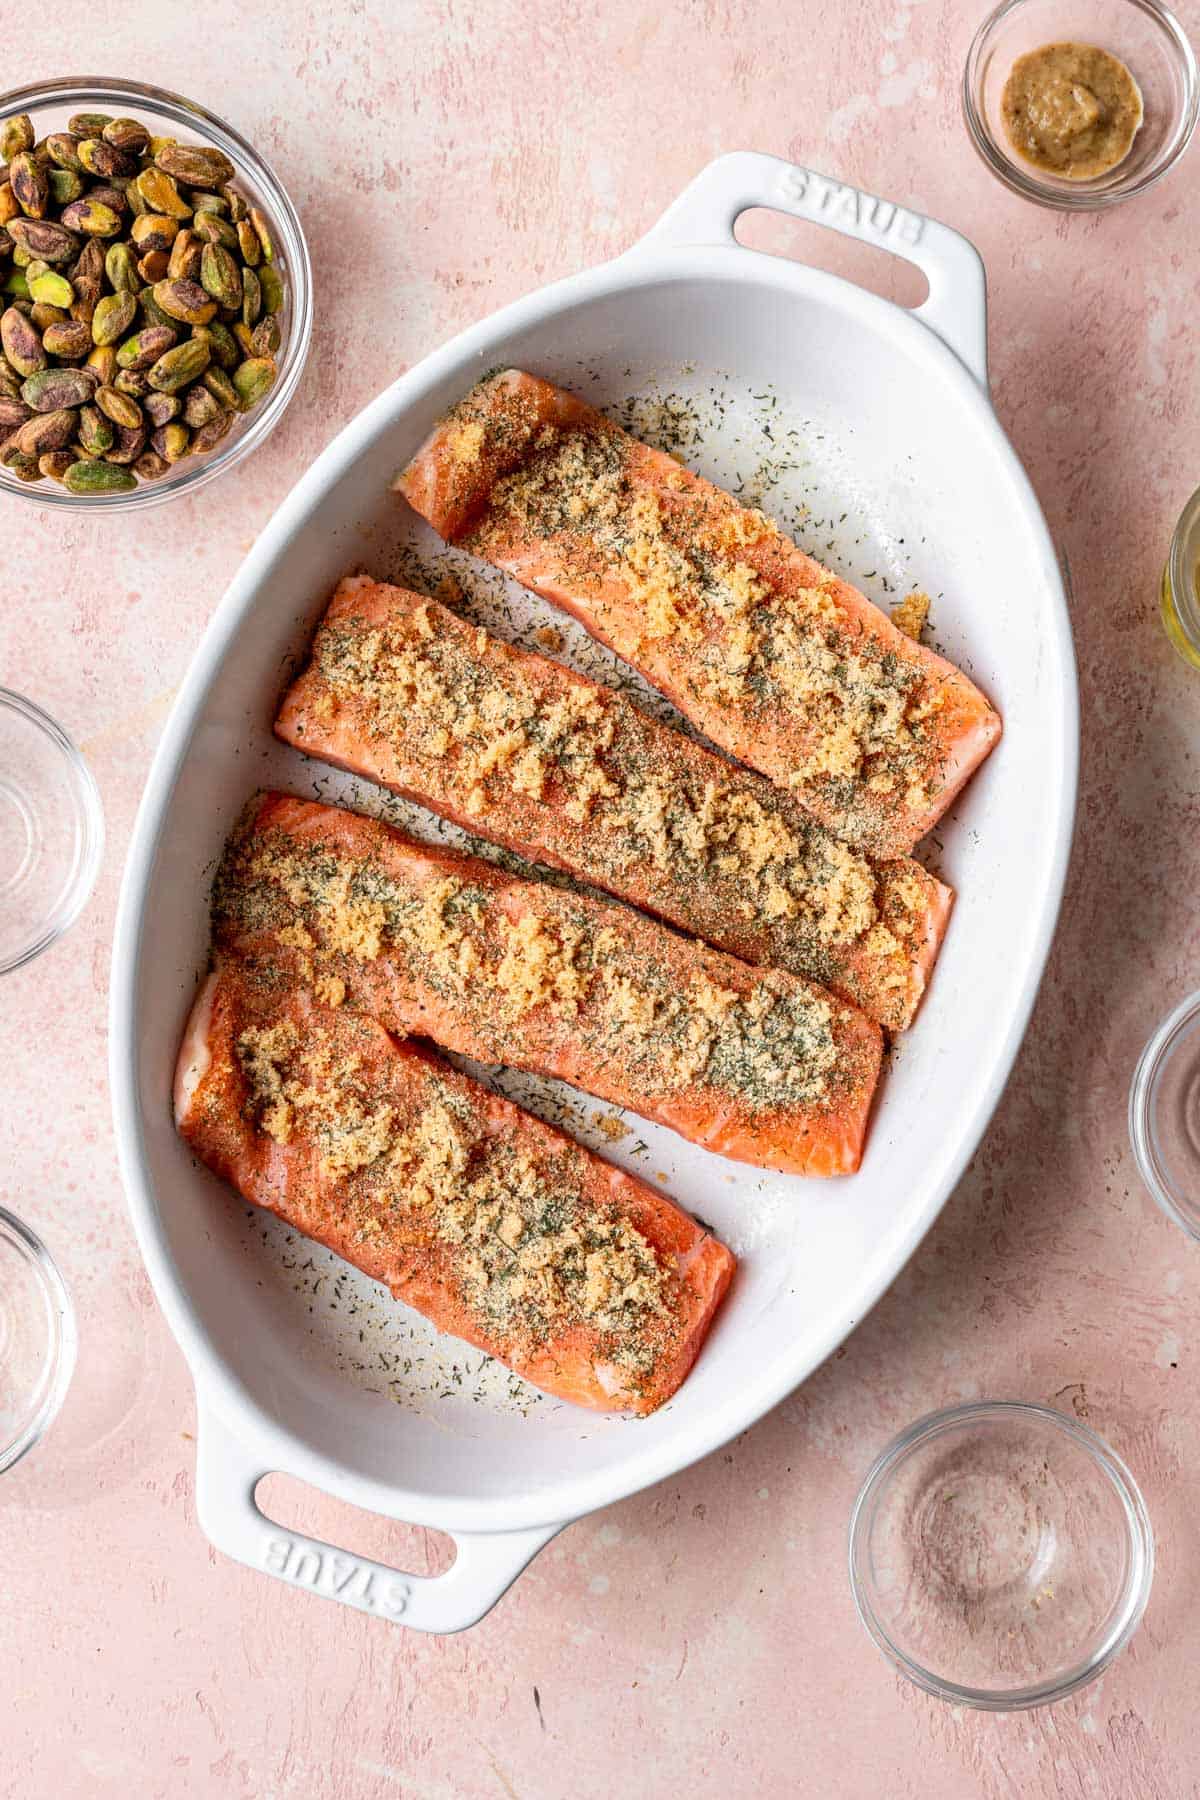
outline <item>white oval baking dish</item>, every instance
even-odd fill
[[[861,1320],[930,1227],[980,1139],[1007,1077],[1028,1019],[1056,920],[1071,838],[1077,766],[1077,697],[1068,617],[1055,556],[1034,495],[990,408],[986,389],[984,276],[974,248],[945,226],[768,156],[738,153],[711,164],[629,254],[512,305],[429,356],[356,418],[319,458],[262,533],[214,615],[163,734],[138,815],[124,878],[112,967],[111,1074],[120,1159],[140,1246],[161,1304],[195,1375],[199,1417],[197,1514],[214,1544],[247,1564],[369,1612],[436,1632],[477,1620],[561,1525],[671,1474],[737,1434],[801,1382]],[[924,1012],[889,1069],[862,1173],[839,1184],[801,1182],[727,1164],[652,1127],[609,1148],[713,1224],[743,1257],[738,1279],[697,1368],[674,1403],[646,1422],[596,1418],[546,1400],[527,1410],[495,1393],[494,1374],[347,1275],[240,1206],[188,1157],[171,1127],[170,1074],[182,1022],[206,958],[208,879],[225,834],[251,788],[271,782],[368,806],[372,798],[272,743],[273,701],[337,577],[355,564],[385,576],[433,542],[386,486],[437,416],[484,369],[507,362],[580,385],[602,406],[666,383],[684,386],[711,422],[687,457],[722,479],[744,474],[767,432],[788,442],[777,492],[814,504],[804,541],[879,595],[881,580],[917,582],[935,594],[936,638],[991,694],[1005,716],[1005,739],[940,832],[939,865],[960,892],[948,939]],[[418,1579],[274,1526],[256,1506],[257,1480],[279,1469],[370,1510],[453,1533],[458,1559],[444,1576]],[[732,226],[753,205],[817,221],[910,259],[928,276],[930,297],[912,314],[820,271],[739,247]]]

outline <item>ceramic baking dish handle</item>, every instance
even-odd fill
[[[435,1634],[452,1633],[473,1625],[489,1611],[536,1554],[562,1527],[558,1525],[517,1532],[455,1535],[456,1557],[451,1569],[434,1578],[409,1574],[273,1523],[259,1508],[254,1494],[259,1481],[277,1468],[270,1459],[252,1452],[225,1425],[198,1394],[196,1505],[200,1526],[216,1548],[237,1561],[300,1588],[392,1622]]]
[[[721,157],[703,169],[629,255],[654,247],[736,243],[733,229],[740,214],[752,208],[766,208],[811,221],[904,258],[919,267],[929,281],[929,296],[915,312],[956,354],[980,383],[987,387],[986,280],[982,260],[973,245],[957,231],[933,219],[796,164],[763,153],[736,152]]]

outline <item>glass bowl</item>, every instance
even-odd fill
[[[0,975],[18,968],[45,949],[74,922],[92,890],[102,855],[104,838],[103,813],[94,779],[75,745],[53,719],[27,698],[0,687]]]
[[[1146,1186],[1166,1215],[1194,1238],[1200,1239],[1200,992],[1187,998],[1165,1019],[1148,1042],[1137,1064],[1130,1090],[1129,1131],[1136,1162]]]
[[[1169,640],[1180,656],[1194,668],[1200,668],[1200,488],[1188,500],[1180,517],[1171,541],[1163,574],[1160,597],[1160,614]]]
[[[134,490],[114,494],[74,495],[49,478],[35,483],[21,482],[0,465],[0,491],[43,507],[94,513],[146,509],[196,490],[239,463],[265,440],[285,412],[298,384],[309,352],[312,324],[312,272],[306,243],[296,209],[271,167],[234,128],[200,106],[166,90],[135,82],[82,76],[29,85],[0,95],[0,120],[21,111],[30,114],[39,140],[51,131],[64,129],[68,117],[76,111],[95,110],[138,117],[157,135],[172,135],[184,142],[204,141],[222,150],[234,164],[236,185],[252,203],[259,205],[276,228],[276,262],[286,281],[277,380],[265,399],[250,412],[239,417],[222,443],[209,454],[183,458],[158,480],[140,482]]]
[[[973,144],[994,175],[1015,193],[1044,206],[1077,211],[1103,208],[1145,191],[1167,173],[1187,148],[1196,124],[1199,93],[1195,58],[1184,31],[1172,13],[1157,0],[1006,0],[983,21],[968,51],[962,94],[965,121]],[[1009,144],[1000,113],[1001,94],[1015,58],[1042,45],[1067,40],[1102,47],[1127,65],[1142,92],[1145,118],[1126,157],[1110,171],[1091,179],[1072,181],[1024,162]]]
[[[57,1415],[70,1382],[76,1355],[76,1324],[69,1295],[49,1251],[33,1231],[0,1206],[0,1474],[11,1468],[42,1436]]]
[[[889,1446],[871,1468],[855,1503],[850,1526],[850,1578],[860,1619],[877,1645],[902,1673],[933,1696],[987,1710],[1004,1712],[1057,1701],[1089,1681],[1126,1645],[1142,1615],[1152,1583],[1154,1552],[1150,1525],[1135,1483],[1121,1461],[1090,1430],[1052,1409],[1018,1402],[982,1402],[935,1413],[915,1423]]]

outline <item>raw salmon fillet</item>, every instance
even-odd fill
[[[667,695],[714,743],[792,791],[816,817],[852,845],[884,859],[903,856],[934,825],[1000,736],[1001,720],[978,689],[953,665],[905,636],[859,592],[806,555],[764,516],[625,432],[582,400],[532,375],[510,369],[482,380],[439,424],[395,484],[437,531],[566,609]]]
[[[378,1281],[441,1328],[487,1352],[557,1398],[596,1409],[648,1414],[672,1397],[693,1363],[735,1269],[732,1253],[666,1198],[416,1046],[349,1010],[323,1008],[305,989],[263,984],[228,962],[206,980],[188,1021],[175,1075],[177,1128],[199,1157],[252,1203],[268,1209]]]
[[[314,640],[310,663],[283,699],[275,730],[285,742],[390,787],[524,856],[566,870],[751,963],[773,965],[826,985],[893,1031],[912,1023],[952,907],[952,892],[911,859],[876,864],[841,842],[773,784],[647,716],[627,699],[547,658],[510,646],[428,598],[362,576],[342,580]]]
[[[474,1058],[553,1076],[673,1128],[686,1138],[734,1159],[797,1174],[835,1175],[857,1168],[881,1060],[881,1031],[865,1015],[819,986],[777,970],[759,970],[688,939],[622,906],[541,881],[519,879],[477,858],[413,842],[390,827],[338,809],[271,794],[256,798],[227,851],[214,889],[214,936],[220,950],[244,957],[262,980],[304,981],[325,1002],[346,1004],[397,1032],[414,1034]]]

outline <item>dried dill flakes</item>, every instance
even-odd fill
[[[403,786],[459,816],[477,813],[521,835],[598,886],[642,900],[650,869],[650,903],[674,924],[744,956],[838,985],[836,948],[859,940],[876,923],[875,875],[864,859],[846,848],[764,780],[707,755],[692,754],[637,713],[534,663],[522,665],[484,632],[405,590],[350,579],[341,586],[313,647],[313,664],[289,699],[289,730],[312,739],[337,761],[350,760],[356,743],[378,743]],[[532,872],[514,852],[484,852],[509,870]],[[899,984],[904,985],[904,957],[897,943]],[[326,715],[339,722],[323,735]]]
[[[539,883],[515,890],[468,879],[466,872],[432,878],[425,860],[389,846],[389,867],[367,855],[346,856],[271,826],[243,837],[231,852],[216,915],[218,937],[234,946],[270,934],[282,965],[313,982],[332,968],[352,996],[363,971],[385,953],[408,982],[427,985],[496,1063],[511,1058],[513,1028],[536,1006],[571,1022],[589,1066],[621,1067],[632,1087],[655,1094],[695,1092],[729,1096],[745,1113],[821,1107],[859,1079],[853,1059],[840,1055],[838,1034],[847,1010],[820,991],[778,975],[755,976],[747,987],[742,967],[709,951],[680,964],[675,937],[615,909]],[[545,1027],[537,1026],[531,1045],[541,1045]]]
[[[680,1332],[682,1275],[626,1217],[608,1181],[580,1146],[513,1123],[501,1130],[470,1086],[394,1044],[380,1065],[378,1031],[344,1015],[310,1015],[303,1036],[283,1020],[242,1028],[232,1044],[255,1125],[315,1164],[328,1182],[320,1207],[333,1209],[338,1246],[367,1260],[392,1247],[420,1247],[431,1260],[430,1279],[464,1306],[501,1354],[520,1363],[579,1327],[593,1335],[597,1360],[623,1372],[630,1392],[653,1375]],[[300,1266],[309,1300],[337,1310],[345,1280],[307,1258]],[[393,1367],[381,1351],[380,1362],[390,1380]]]
[[[314,1355],[355,1383],[362,1391],[418,1412],[433,1399],[511,1411],[525,1418],[547,1398],[496,1359],[449,1342],[432,1324],[398,1305],[377,1282],[335,1260],[334,1254],[319,1247],[308,1261],[306,1280],[286,1290],[302,1298]],[[281,1248],[288,1231],[281,1221],[255,1210],[246,1218],[254,1243],[262,1246],[260,1287],[280,1288]],[[348,1304],[335,1311],[332,1302],[321,1303],[314,1290],[320,1270],[329,1269]],[[408,1354],[396,1347],[404,1343],[412,1347]]]
[[[863,628],[854,601],[827,571],[803,558],[762,515],[740,510],[728,494],[650,457],[643,444],[600,413],[558,415],[561,398],[528,376],[509,374],[490,388],[476,387],[457,410],[481,429],[483,443],[467,483],[469,503],[456,490],[434,509],[442,533],[499,567],[526,567],[532,546],[542,583],[575,594],[601,634],[625,657],[680,694],[697,723],[733,750],[753,739],[760,768],[797,788],[819,816],[857,844],[895,855],[936,801],[947,756],[939,714],[956,696],[955,679],[940,681],[916,658],[888,660],[886,638]],[[692,413],[659,396],[656,421],[658,440],[672,446],[692,436]],[[779,448],[770,423],[757,435]]]

